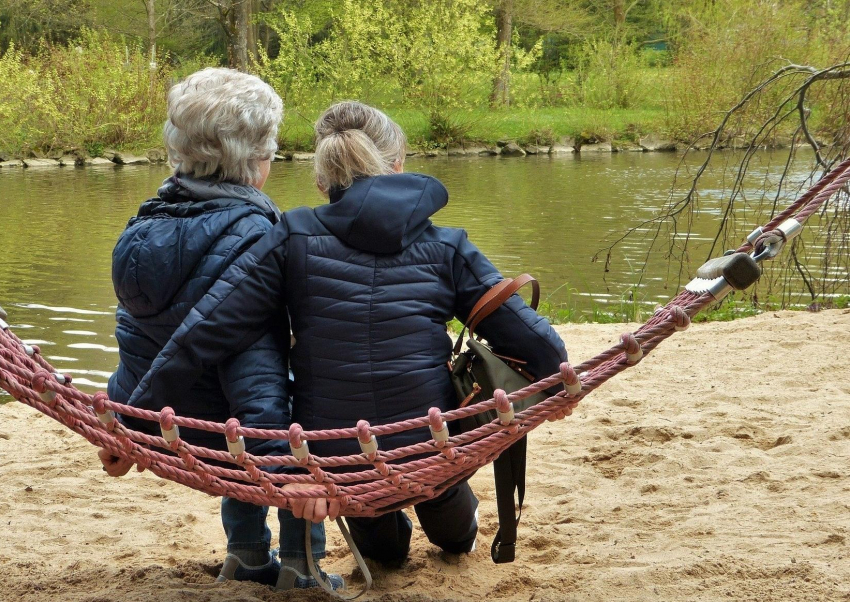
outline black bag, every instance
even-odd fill
[[[497,388],[510,393],[527,386],[534,378],[523,369],[524,362],[518,359],[498,355],[480,341],[473,338],[473,331],[481,321],[499,307],[521,288],[530,282],[533,286],[531,308],[536,309],[539,299],[539,285],[535,279],[526,273],[514,279],[505,279],[493,287],[476,303],[459,336],[454,349],[454,356],[451,366],[451,378],[461,407],[492,398]],[[515,556],[516,531],[520,518],[516,513],[514,494],[516,492],[520,515],[525,494],[526,438],[522,437],[494,461],[494,471],[499,522],[499,529],[491,547],[491,557],[495,563],[513,562]],[[487,424],[498,418],[494,409],[457,421],[459,432],[466,432]],[[548,398],[546,394],[540,393],[522,400],[514,406],[517,412]],[[467,351],[460,352],[464,334],[468,328]]]

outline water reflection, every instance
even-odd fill
[[[618,248],[608,274],[591,258],[611,239],[653,217],[667,198],[680,159],[674,154],[625,153],[531,158],[408,159],[406,169],[440,177],[450,191],[450,204],[434,218],[437,224],[468,229],[472,241],[507,275],[531,272],[541,281],[544,299],[588,309],[595,305],[619,302],[642,276],[637,298],[648,305],[668,299],[678,288],[661,256],[647,256],[645,240],[635,236]],[[3,170],[0,174],[0,302],[8,311],[11,325],[27,343],[40,345],[59,371],[69,372],[84,389],[103,387],[117,360],[113,329],[116,302],[111,282],[111,252],[116,238],[142,201],[152,196],[169,171],[166,167],[130,167],[104,170],[62,168],[54,171]],[[311,163],[275,163],[266,191],[284,209],[326,202],[314,185]],[[721,210],[720,200],[734,175],[722,163],[731,158],[727,154],[708,175],[700,195],[700,215],[688,228],[690,241],[706,248]],[[761,155],[750,174],[752,189],[776,187],[768,165],[780,165],[785,157]],[[751,230],[757,198],[742,198],[734,220],[742,236]],[[796,185],[804,186],[809,162],[804,160],[792,178]],[[655,229],[642,225],[637,231],[651,236]]]

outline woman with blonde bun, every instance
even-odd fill
[[[403,172],[406,145],[404,133],[385,113],[361,103],[349,101],[333,105],[316,121],[316,184],[331,202],[316,208],[301,208],[282,214],[281,222],[232,266],[187,317],[133,395],[134,399],[177,399],[208,365],[239,351],[262,334],[271,320],[289,320],[296,342],[289,356],[295,379],[292,419],[308,430],[353,427],[360,418],[377,425],[423,416],[431,406],[447,411],[458,405],[446,366],[453,346],[445,325],[452,318],[466,319],[477,300],[503,277],[470,241],[464,230],[433,226],[431,216],[448,203],[448,191],[435,177]],[[480,323],[478,330],[498,353],[527,360],[526,370],[539,377],[555,373],[567,356],[563,343],[548,323],[516,295]],[[473,551],[477,532],[477,500],[466,481],[437,497],[413,506],[423,530],[431,542],[451,554]],[[382,562],[399,563],[408,555],[413,524],[402,510],[374,518],[346,519],[362,555]],[[293,514],[316,522],[340,512],[334,501],[319,498],[294,504]],[[311,452],[322,457],[360,453],[357,440],[311,440]],[[389,450],[431,439],[427,428],[377,438],[380,450]]]

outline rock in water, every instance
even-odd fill
[[[583,153],[595,152],[604,153],[612,153],[612,145],[608,142],[598,142],[600,143],[589,144],[585,144],[580,147],[580,152]]]
[[[53,159],[41,158],[28,158],[23,161],[25,167],[30,168],[37,168],[56,167],[60,167],[59,161]]]
[[[152,148],[147,151],[146,155],[148,159],[151,163],[163,163],[168,160],[167,153],[164,148]]]
[[[502,148],[502,155],[510,157],[523,156],[527,154],[519,145],[514,142],[510,142]]]
[[[115,152],[112,158],[112,161],[120,165],[138,165],[149,164],[150,160],[146,157],[136,156],[124,154],[125,153]]]
[[[571,137],[561,137],[556,140],[549,150],[549,153],[554,155],[563,154],[570,154],[575,153],[575,140]]]
[[[676,145],[675,141],[652,134],[639,138],[639,146],[645,151],[676,151]]]
[[[540,145],[533,144],[525,147],[524,149],[526,153],[530,155],[547,155],[549,152],[549,147]]]

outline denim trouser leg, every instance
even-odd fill
[[[227,550],[231,552],[237,550],[247,550],[266,551],[270,549],[271,533],[266,523],[268,508],[244,502],[232,498],[222,497],[221,512],[222,522],[227,538]]]
[[[280,558],[306,558],[305,536],[306,520],[295,518],[291,511],[279,508],[278,515],[280,526]],[[326,538],[324,526],[324,522],[316,524],[311,522],[311,544],[314,560],[323,559],[326,555]]]

